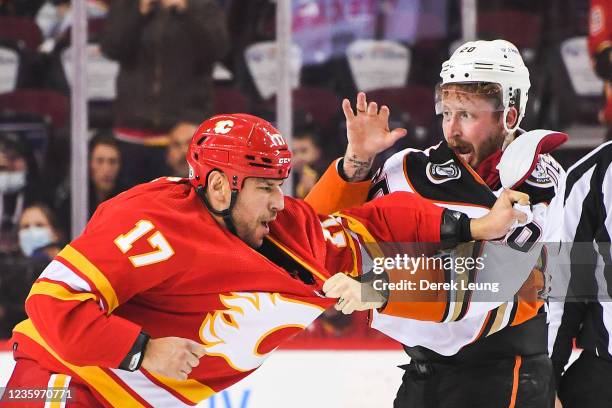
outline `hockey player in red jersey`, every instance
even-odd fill
[[[476,238],[484,239],[499,236],[525,215],[513,209],[511,203],[527,196],[517,192],[503,196],[494,214],[475,219],[434,206],[408,193],[398,193],[369,204],[329,216],[319,216],[304,202],[283,196],[280,186],[291,169],[291,154],[282,136],[268,122],[246,114],[219,115],[203,122],[195,133],[188,152],[190,179],[164,178],[135,187],[100,205],[81,236],[65,247],[36,280],[25,303],[29,319],[15,326],[13,341],[16,365],[6,389],[35,388],[73,388],[75,393],[66,406],[165,407],[192,406],[244,378],[260,366],[270,352],[283,341],[310,324],[322,311],[337,301],[321,294],[324,282],[337,271],[359,276],[362,266],[363,242],[387,241],[449,243]],[[381,296],[370,301],[351,305],[360,310],[383,305]],[[29,406],[16,401],[7,401],[8,391],[1,406]],[[28,405],[42,408],[44,402]]]
[[[442,85],[437,89],[436,110],[441,116],[445,141],[424,150],[406,149],[390,157],[372,178],[368,178],[374,157],[405,134],[405,129],[388,130],[389,109],[374,102],[367,103],[365,93],[358,94],[355,114],[348,100],[343,101],[349,143],[344,158],[336,160],[305,199],[319,212],[331,212],[398,191],[409,191],[443,207],[457,209],[473,216],[485,214],[504,188],[513,188],[530,194],[533,221],[511,231],[500,240],[511,244],[522,236],[534,242],[546,242],[543,232],[547,218],[547,210],[563,171],[548,153],[566,140],[568,135],[544,130],[525,132],[518,127],[525,112],[530,83],[528,72],[516,47],[505,40],[469,42],[460,46],[441,67]],[[395,401],[395,408],[515,407],[530,408],[550,407],[555,399],[551,363],[547,356],[547,332],[544,300],[539,296],[544,287],[545,256],[541,262],[530,272],[514,298],[491,308],[483,307],[486,302],[474,301],[477,291],[457,291],[452,308],[441,305],[436,309],[429,302],[416,318],[408,302],[393,302],[393,290],[383,314],[374,309],[371,326],[401,342],[411,359],[410,365],[402,366],[406,371]],[[355,284],[333,292],[346,298],[359,291]],[[340,275],[332,280],[345,280]]]
[[[601,79],[605,81],[605,90],[606,104],[599,114],[599,120],[610,128],[612,127],[612,3],[608,0],[590,0],[589,28],[588,47],[597,74]],[[612,136],[609,129],[607,138],[610,139]]]

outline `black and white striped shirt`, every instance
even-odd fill
[[[588,154],[568,170],[566,179],[551,206],[553,220],[559,227],[557,236],[561,242],[557,268],[551,275],[552,284],[550,302],[549,351],[559,378],[572,352],[572,339],[576,338],[578,346],[598,356],[612,361],[612,264],[610,246],[612,231],[612,142],[607,142]]]

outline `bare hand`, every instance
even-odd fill
[[[403,128],[389,129],[389,116],[390,112],[388,106],[382,106],[379,112],[377,102],[367,103],[365,92],[359,92],[357,96],[356,109],[356,115],[352,109],[349,99],[343,99],[342,106],[346,121],[348,145],[344,160],[344,173],[353,181],[361,181],[366,177],[372,165],[374,157],[379,153],[390,147],[400,138],[406,135],[407,131]]]
[[[557,395],[555,398],[555,408],[562,408],[562,404]]]
[[[186,380],[194,367],[199,366],[199,359],[204,356],[206,351],[203,345],[199,343],[189,339],[177,337],[164,337],[166,338],[151,339],[147,345],[143,362],[142,367],[149,371],[171,378],[179,380]]]
[[[337,273],[327,280],[323,286],[323,290],[327,298],[340,298],[333,308],[345,314],[350,314],[355,311],[361,311],[373,309],[381,307],[385,302],[384,297],[379,293],[368,283],[361,283],[342,273]]]
[[[489,213],[482,217],[476,219],[472,219],[470,224],[472,237],[476,240],[493,240],[505,236],[515,224],[515,220],[523,224],[527,219],[527,214],[513,208],[514,203],[518,203],[522,205],[529,205],[529,195],[509,189],[505,189],[497,200]]]

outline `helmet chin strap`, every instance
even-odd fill
[[[208,199],[205,192],[205,188],[203,186],[199,186],[195,189],[197,194],[200,198],[209,211],[215,215],[222,217],[223,220],[228,230],[233,234],[237,236],[237,233],[234,221],[231,212],[236,202],[237,198],[238,190],[231,190],[231,197],[229,206],[225,209],[220,211],[213,208]]]

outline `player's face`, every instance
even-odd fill
[[[232,214],[238,236],[251,247],[257,248],[262,245],[264,237],[269,234],[269,223],[275,219],[278,212],[284,209],[284,197],[281,188],[284,180],[255,178],[247,178],[244,182],[243,187],[238,196]]]
[[[461,93],[450,93],[442,99],[442,123],[444,136],[449,146],[472,167],[476,168],[481,162],[502,146],[504,139],[504,129],[501,120],[502,115],[494,110],[490,102],[482,97]]]

